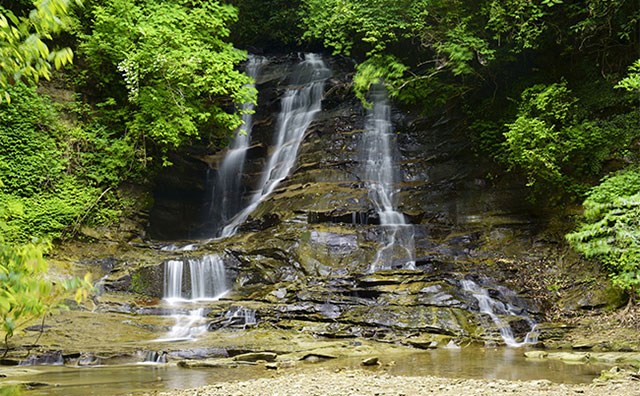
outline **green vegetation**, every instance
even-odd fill
[[[585,208],[584,221],[575,232],[567,236],[570,242],[576,249],[587,257],[596,258],[605,264],[611,272],[611,276],[615,284],[621,288],[634,290],[640,293],[640,168],[635,167],[606,178],[601,183],[590,191],[584,203]]]
[[[49,80],[51,76],[51,61],[57,69],[72,61],[73,53],[69,47],[51,51],[45,40],[52,40],[52,34],[58,33],[67,28],[70,22],[69,14],[70,0],[41,0],[35,2],[36,8],[30,11],[29,16],[18,16],[12,11],[0,6],[0,92],[6,100],[10,102],[10,93],[6,90],[13,83],[24,80],[37,83],[41,77]],[[81,0],[75,0],[75,4],[82,5]]]
[[[213,1],[196,1],[176,0],[163,2],[123,0],[111,0],[87,4],[88,21],[81,24],[78,35],[81,58],[90,65],[86,78],[108,96],[102,97],[99,106],[122,115],[131,145],[143,146],[148,138],[162,154],[201,137],[226,136],[241,124],[241,114],[232,104],[255,100],[255,91],[245,86],[250,80],[235,67],[246,58],[245,52],[234,50],[233,45],[223,40],[229,35],[228,24],[237,19],[234,7]]]
[[[615,156],[616,152],[628,147],[640,128],[640,113],[634,112],[614,116],[606,120],[582,118],[578,98],[572,95],[565,82],[548,85],[536,85],[524,91],[515,121],[506,125],[507,129],[504,133],[507,161],[525,172],[528,179],[528,186],[533,186],[535,191],[540,195],[558,188],[574,196],[580,196],[586,189],[584,183],[589,177],[600,174],[602,165],[606,160]],[[561,199],[561,195],[552,196],[551,199]]]
[[[534,201],[549,208],[586,200],[584,224],[568,238],[578,250],[605,263],[619,286],[636,288],[638,269],[634,217],[637,213],[637,179],[640,133],[639,95],[640,89],[640,8],[636,2],[621,0],[297,0],[293,1],[135,0],[37,0],[12,0],[0,8],[0,93],[4,96],[0,111],[0,235],[7,244],[20,245],[37,238],[56,239],[72,236],[81,225],[105,225],[118,220],[129,204],[120,191],[124,183],[146,184],[161,167],[169,165],[169,154],[194,147],[219,149],[241,122],[241,110],[234,104],[255,100],[255,91],[247,86],[250,79],[238,70],[247,53],[236,49],[255,45],[282,50],[304,47],[350,56],[357,62],[352,91],[366,105],[370,85],[383,82],[394,99],[425,113],[453,104],[465,112],[469,136],[479,156],[492,159],[496,167],[521,175]],[[68,92],[67,99],[51,99],[43,93]],[[56,74],[52,71],[70,63],[75,52],[74,66]],[[40,83],[40,90],[28,86]]]
[[[47,246],[30,244],[20,247],[0,247],[0,323],[5,343],[23,326],[34,319],[43,317],[56,309],[65,308],[64,301],[72,296],[78,304],[86,298],[88,292],[92,287],[89,274],[83,279],[74,278],[59,280],[55,283],[45,277],[48,271],[48,266],[42,255]]]
[[[144,183],[161,165],[169,165],[167,153],[199,140],[215,145],[235,130],[241,121],[241,111],[233,104],[255,100],[255,90],[246,86],[250,79],[238,71],[237,64],[247,56],[225,40],[230,33],[227,25],[236,20],[237,12],[232,6],[213,1],[138,2],[131,0],[87,1],[70,16],[69,0],[43,0],[37,3],[37,11],[31,11],[28,2],[12,2],[13,9],[1,9],[11,23],[2,25],[16,38],[0,37],[5,92],[13,101],[0,104],[0,235],[8,244],[23,244],[35,237],[51,240],[73,236],[81,225],[100,226],[115,222],[130,204],[120,193],[122,182]],[[52,55],[41,39],[52,39],[51,33],[61,33],[65,29],[72,31],[63,37],[75,49],[78,66],[45,89],[63,98],[55,101],[20,82],[32,83],[51,76],[50,60],[58,67],[71,60],[71,49],[67,48]]]
[[[623,88],[631,92],[636,93],[640,93],[640,59],[637,59],[629,68],[629,75],[619,82],[616,86],[616,88]]]
[[[109,138],[97,125],[69,126],[60,121],[61,114],[47,97],[36,94],[35,89],[19,84],[8,89],[14,101],[0,104],[0,217],[0,238],[10,244],[20,244],[28,242],[34,237],[50,239],[74,233],[80,222],[87,222],[94,225],[106,224],[118,219],[123,204],[119,199],[117,188],[123,174],[130,170],[133,154],[131,148],[118,139]],[[86,216],[89,210],[92,216]]]

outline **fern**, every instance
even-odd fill
[[[584,221],[576,231],[567,235],[567,239],[576,250],[590,258],[595,258],[601,261],[609,271],[614,284],[624,289],[640,291],[640,169],[636,167],[607,178],[599,185],[593,188],[584,203],[585,210]]]

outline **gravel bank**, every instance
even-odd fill
[[[625,381],[577,385],[554,384],[546,380],[533,381],[477,380],[430,377],[401,377],[374,373],[358,370],[337,372],[321,369],[313,372],[285,372],[273,374],[270,378],[263,378],[240,382],[222,383],[191,389],[162,392],[144,393],[148,396],[251,396],[371,396],[458,395],[479,396],[494,395],[553,396],[578,395],[601,396],[640,396],[640,381],[624,380]]]

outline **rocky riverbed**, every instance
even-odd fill
[[[456,379],[433,377],[414,377],[394,376],[384,373],[376,373],[363,370],[322,370],[301,373],[293,372],[275,373],[270,377],[237,382],[221,383],[197,388],[164,392],[145,393],[144,395],[165,396],[193,395],[204,396],[246,396],[250,395],[271,396],[285,396],[374,395],[378,396],[425,395],[498,395],[504,394],[534,396],[572,395],[611,396],[609,395],[623,396],[640,395],[640,381],[626,373],[618,376],[615,380],[579,385],[556,384],[546,380],[528,381],[484,380]]]

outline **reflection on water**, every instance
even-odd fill
[[[151,365],[129,365],[125,366],[107,366],[90,368],[52,367],[43,367],[43,373],[22,378],[31,381],[42,382],[58,386],[48,386],[35,389],[24,393],[29,396],[42,395],[59,395],[70,396],[93,395],[97,396],[122,395],[137,392],[160,390],[182,389],[202,386],[214,383],[234,380],[239,378],[244,379],[258,378],[265,375],[265,367],[247,367],[240,369],[182,369],[175,366]]]
[[[397,363],[389,368],[389,374],[404,376],[433,376],[459,378],[518,380],[534,380],[545,379],[558,383],[587,383],[592,381],[601,371],[611,366],[600,364],[568,364],[555,360],[536,360],[526,359],[523,355],[524,351],[520,349],[503,348],[495,349],[467,347],[458,350],[452,349],[439,349],[422,353],[406,354],[396,359],[381,359],[383,363],[393,360]]]
[[[529,360],[524,358],[523,351],[505,348],[495,349],[486,349],[469,347],[457,350],[443,349],[421,352],[379,356],[382,366],[368,369],[388,372],[393,375],[408,376],[437,376],[457,378],[472,378],[516,380],[531,380],[546,379],[559,383],[588,383],[603,370],[610,366],[591,364],[566,364],[559,361],[547,360]],[[63,395],[68,396],[91,395],[118,395],[141,391],[181,389],[228,381],[245,380],[265,376],[271,373],[260,365],[247,367],[224,369],[184,369],[173,366],[155,366],[135,365],[86,368],[56,367],[41,367],[42,373],[14,379],[42,382],[60,385],[55,387],[43,387],[26,393],[26,395]],[[302,364],[296,368],[284,370],[309,371],[322,367],[327,368],[358,368],[362,357],[331,360],[314,364],[308,363]]]

